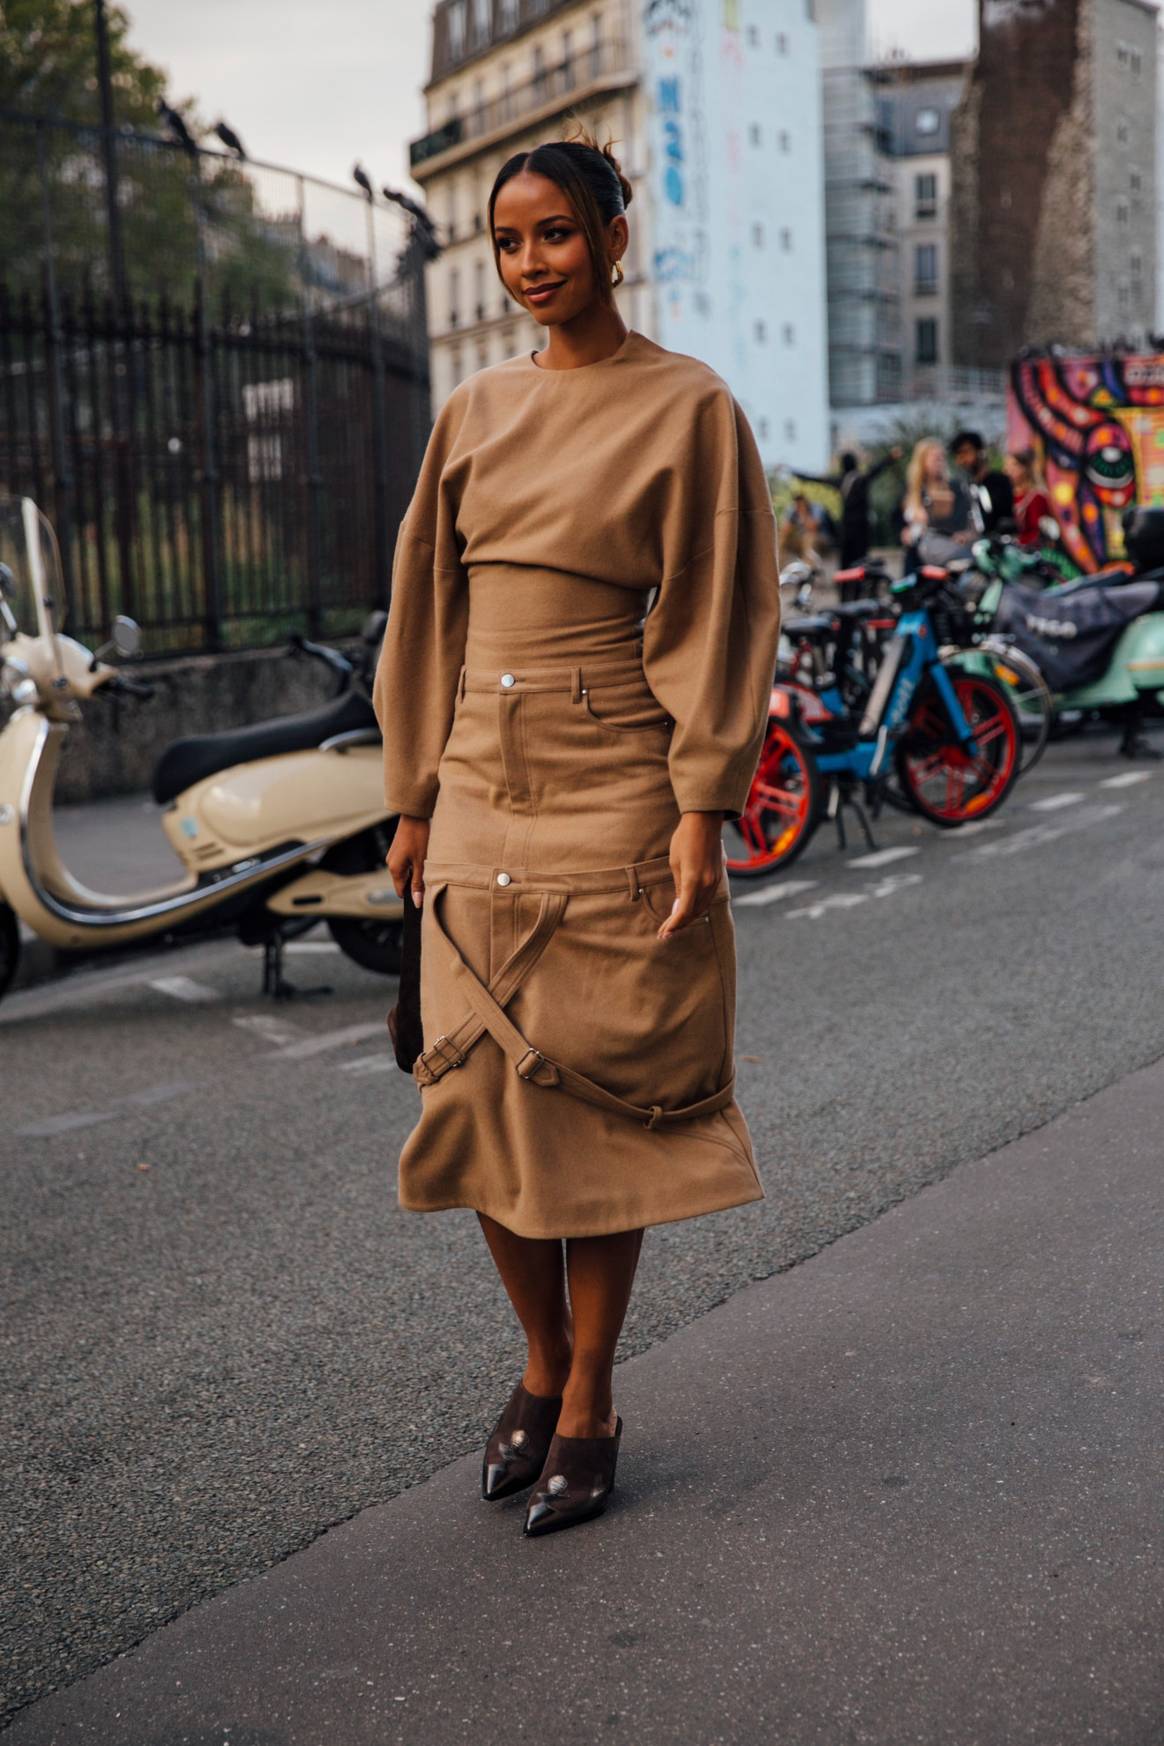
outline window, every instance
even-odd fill
[[[1117,124],[1117,143],[1127,145],[1129,138],[1129,127],[1126,120],[1121,119]]]
[[[938,133],[940,126],[940,113],[935,107],[926,107],[918,110],[915,119],[915,130],[918,135],[929,137]]]
[[[749,124],[749,143],[757,146],[762,143],[762,131],[759,123],[754,122]]]
[[[481,369],[487,366],[488,362],[488,342],[483,338],[478,341],[476,354],[477,358],[477,368]]]
[[[535,89],[535,93],[539,98],[544,95],[545,68],[543,46],[539,43],[533,46],[532,56],[533,74],[533,82]]]
[[[1116,220],[1118,224],[1127,224],[1129,217],[1129,205],[1126,198],[1119,198],[1116,202]]]
[[[915,294],[928,295],[937,291],[938,268],[936,243],[918,244],[915,249],[915,263],[914,286]]]
[[[778,147],[781,152],[786,154],[790,152],[791,148],[791,137],[787,130],[781,130],[778,135]]]
[[[1132,168],[1129,172],[1129,182],[1130,188],[1133,193],[1137,193],[1141,191],[1142,187],[1142,172],[1137,168]]]
[[[485,316],[485,293],[484,262],[479,259],[474,263],[475,317],[480,322]]]
[[[1128,65],[1129,57],[1129,46],[1124,40],[1117,40],[1116,48],[1117,58],[1117,64],[1125,68]]]
[[[935,173],[915,175],[915,218],[920,221],[935,218],[937,209],[937,177]]]
[[[768,436],[768,419],[762,416],[758,421],[758,434],[761,440],[766,440]]]
[[[791,252],[792,248],[792,233],[790,229],[786,228],[782,228],[779,235],[780,247],[784,252]]]
[[[460,382],[462,375],[462,359],[461,348],[457,346],[450,349],[451,384],[455,386]]]
[[[1142,69],[1142,60],[1141,51],[1134,49],[1130,53],[1130,69],[1133,77],[1137,78],[1141,75]]]
[[[937,363],[938,347],[938,324],[935,318],[923,318],[916,321],[915,344],[915,362],[921,366]]]
[[[474,82],[473,93],[474,91],[473,109],[474,125],[478,131],[483,131],[485,123],[485,88],[483,79],[477,78]]]
[[[1142,254],[1138,251],[1133,251],[1130,256],[1130,272],[1133,280],[1137,280],[1142,276],[1143,260]]]
[[[478,43],[484,43],[489,38],[491,21],[491,0],[474,0],[473,11],[474,34]]]
[[[600,13],[593,13],[591,23],[590,76],[596,78],[600,71],[601,51],[601,17]]]
[[[1128,284],[1120,283],[1117,288],[1117,297],[1118,307],[1122,310],[1127,310],[1129,306],[1130,296]]]
[[[789,44],[787,35],[782,32],[778,32],[775,39],[776,53],[782,56],[786,56],[789,51]]]
[[[573,51],[573,32],[568,29],[563,31],[562,38],[562,65],[564,69],[565,86],[569,87],[573,82],[573,71],[572,67]]]
[[[792,346],[795,341],[795,331],[792,323],[784,323],[782,329],[782,335],[783,343],[787,346]]]
[[[465,14],[464,0],[456,0],[448,7],[447,16],[450,53],[453,59],[459,59],[464,52]]]
[[[797,438],[797,427],[794,419],[789,418],[784,421],[784,428],[785,440],[789,442],[795,442]]]
[[[747,28],[748,45],[752,47],[758,47],[760,44],[760,34],[757,26],[750,24]]]
[[[762,343],[766,340],[766,331],[765,322],[761,319],[757,319],[754,324],[754,331],[757,342]]]
[[[516,27],[518,11],[517,0],[500,0],[500,26],[503,31],[511,30]]]
[[[753,245],[758,248],[763,246],[763,225],[759,222],[754,222],[752,226],[752,237]]]

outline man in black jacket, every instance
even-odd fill
[[[826,476],[819,476],[796,469],[797,477],[836,489],[842,497],[842,511],[839,568],[845,570],[860,564],[868,557],[870,533],[869,487],[879,475],[901,457],[903,450],[895,446],[878,462],[863,471],[856,453],[848,451],[840,455],[840,472]]]
[[[967,429],[959,431],[948,444],[948,453],[952,461],[964,474],[971,486],[984,488],[989,498],[989,507],[980,500],[986,534],[994,532],[1002,522],[1012,521],[1014,514],[1014,496],[1011,481],[1004,472],[990,468],[984,439],[979,432]]]

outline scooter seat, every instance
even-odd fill
[[[839,619],[858,620],[881,615],[884,609],[875,599],[864,598],[855,601],[839,603],[831,609],[832,617]]]
[[[828,633],[832,630],[832,619],[830,615],[818,614],[786,619],[782,628],[790,638],[816,636]]]
[[[379,729],[371,702],[357,691],[350,690],[310,710],[219,733],[189,737],[172,742],[161,755],[154,770],[152,791],[155,802],[164,804],[200,780],[232,766],[290,752],[312,749],[334,735],[366,728]]]

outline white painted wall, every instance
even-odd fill
[[[651,257],[646,269],[654,291],[650,332],[664,346],[703,358],[726,379],[750,420],[766,465],[791,457],[804,466],[823,466],[828,458],[827,359],[820,61],[817,29],[805,0],[690,0],[686,6],[641,0],[638,22],[647,117],[647,197]]]

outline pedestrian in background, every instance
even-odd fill
[[[788,514],[781,523],[779,544],[782,564],[798,559],[818,570],[824,565],[817,544],[821,531],[811,503],[806,494],[801,492],[794,495]]]
[[[941,442],[935,438],[923,438],[914,447],[907,470],[906,489],[902,504],[903,523],[901,537],[906,553],[905,573],[915,573],[920,568],[919,543],[927,532],[937,533],[967,545],[984,530],[982,512],[967,483],[962,478],[951,478]]]
[[[1035,452],[1030,448],[1009,449],[1003,465],[1013,489],[1013,515],[1018,543],[1025,548],[1034,548],[1046,543],[1046,537],[1039,523],[1046,517],[1054,519],[1051,501],[1039,472]]]
[[[481,1494],[492,1502],[534,1485],[524,1531],[538,1536],[597,1515],[612,1490],[622,1422],[613,1405],[612,1369],[645,1228],[755,1201],[763,1195],[747,1124],[734,1096],[735,939],[721,827],[742,815],[763,741],[781,619],[775,514],[754,433],[726,382],[707,365],[626,327],[612,297],[628,242],[631,187],[612,152],[585,133],[515,153],[499,169],[488,200],[487,227],[504,290],[550,332],[547,345],[470,373],[440,408],[396,545],[388,622],[373,691],[384,741],[386,805],[400,817],[387,861],[398,893],[422,907],[420,1115],[399,1156],[399,1201],[412,1211],[473,1208],[526,1338],[526,1365],[485,1444]]]
[[[991,533],[998,531],[1000,524],[1010,521],[1014,515],[1014,502],[1012,486],[1006,471],[991,468],[983,437],[976,430],[961,430],[951,439],[948,450],[950,457],[970,486],[986,493],[986,501],[979,497],[984,532]]]
[[[829,475],[819,476],[796,469],[797,476],[803,480],[828,486],[838,491],[842,502],[842,512],[839,569],[846,570],[862,564],[868,556],[870,541],[870,485],[902,456],[902,449],[894,446],[882,459],[866,469],[862,469],[858,455],[850,450],[840,456],[839,471]]]

